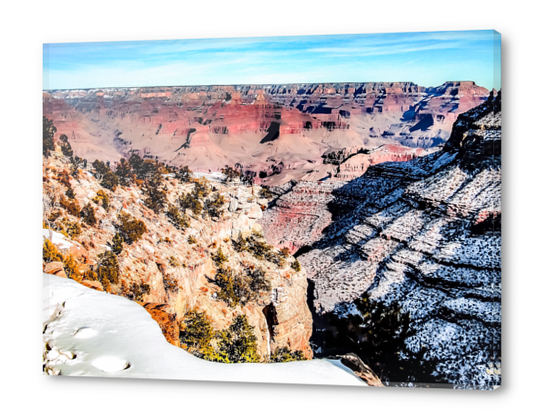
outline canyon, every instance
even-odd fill
[[[185,227],[176,226],[166,212],[155,211],[146,206],[144,189],[135,184],[115,187],[113,192],[103,187],[100,176],[91,169],[78,169],[74,175],[68,158],[56,151],[43,161],[44,193],[44,220],[43,237],[57,247],[62,258],[42,263],[44,273],[71,278],[90,288],[126,297],[141,304],[161,327],[165,337],[172,345],[179,346],[179,327],[189,311],[203,312],[217,331],[229,327],[237,316],[243,315],[254,330],[258,356],[263,360],[269,360],[272,352],[284,347],[294,352],[299,351],[307,359],[313,358],[309,340],[312,330],[312,318],[306,302],[307,281],[304,269],[294,270],[291,266],[294,257],[286,256],[280,265],[256,257],[247,251],[237,251],[233,241],[262,231],[258,223],[268,199],[259,197],[260,186],[247,187],[238,183],[226,182],[223,174],[194,175],[193,181],[183,182],[169,174],[162,174],[165,197],[171,204],[178,202],[178,197],[193,191],[197,182],[201,182],[223,198],[222,215],[213,218],[188,212]],[[269,285],[269,291],[262,290],[245,304],[231,305],[217,296],[220,289],[214,279],[222,265],[233,272],[262,272]],[[116,258],[112,255],[121,217],[137,221],[147,227],[138,241],[125,241]],[[109,285],[95,276],[107,261],[104,257],[106,250],[118,261],[119,280]],[[79,217],[84,211],[73,213],[70,209],[76,205],[79,209],[92,208],[95,221]],[[218,264],[213,261],[219,249],[227,262]],[[65,198],[70,188],[73,199]],[[107,195],[107,206],[100,200]]]
[[[237,166],[254,177],[256,184],[281,185],[292,179],[314,181],[335,177],[346,181],[359,176],[372,164],[390,161],[411,159],[445,143],[457,116],[487,99],[489,91],[470,82],[448,82],[438,87],[428,88],[411,83],[339,83],[272,85],[205,86],[94,89],[86,90],[58,90],[43,92],[43,111],[68,138],[76,154],[89,160],[99,159],[115,162],[136,152],[142,157],[156,159],[173,166],[188,165],[195,172],[215,172],[226,166]]]
[[[500,385],[500,242],[501,126],[500,95],[468,82],[448,82],[430,89],[410,83],[357,83],[119,88],[43,92],[44,118],[51,118],[56,128],[51,153],[44,153],[44,251],[61,256],[43,262],[43,273],[70,278],[85,287],[134,300],[157,323],[168,343],[202,357],[205,353],[188,345],[182,339],[189,318],[201,313],[214,332],[224,334],[242,317],[253,332],[257,359],[268,363],[280,350],[307,359],[353,354],[368,369],[370,381],[389,385],[444,386],[462,388],[492,389]],[[117,251],[120,219],[147,227],[137,240],[126,240]],[[115,251],[120,278],[110,285],[102,274],[106,253]],[[269,284],[231,303],[245,293],[239,285],[251,277]],[[136,164],[157,173],[137,172]],[[110,187],[115,173],[122,183]],[[164,208],[156,208],[156,197],[164,202]],[[74,288],[61,282],[58,290]],[[91,210],[95,224],[85,218]]]
[[[466,388],[492,389],[500,384],[500,278],[501,214],[500,204],[501,170],[501,115],[500,94],[460,116],[455,123],[451,136],[440,151],[405,162],[389,162],[369,167],[364,175],[351,181],[331,183],[307,182],[292,183],[265,214],[261,222],[267,237],[275,246],[288,246],[296,254],[307,273],[311,287],[309,298],[315,325],[312,340],[320,357],[339,351],[354,351],[365,357],[371,352],[371,344],[341,342],[338,328],[348,323],[350,329],[342,330],[354,342],[363,338],[353,333],[352,326],[376,321],[362,311],[397,311],[397,316],[403,316],[402,324],[388,325],[399,330],[406,325],[410,333],[395,342],[393,361],[378,368],[388,384],[429,383]]]

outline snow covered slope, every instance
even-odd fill
[[[221,364],[201,360],[180,349],[169,344],[162,334],[159,326],[141,306],[125,298],[89,289],[72,280],[44,273],[44,363],[46,372],[52,374],[112,377],[253,382],[366,386],[352,371],[342,365],[340,361],[324,360],[268,364]]]

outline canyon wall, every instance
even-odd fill
[[[147,196],[137,183],[116,187],[113,192],[100,185],[101,177],[90,172],[90,167],[73,176],[68,175],[73,169],[68,159],[56,150],[43,163],[45,209],[43,237],[56,244],[65,261],[44,262],[43,272],[75,279],[85,286],[99,290],[104,290],[103,284],[85,275],[90,271],[97,272],[103,264],[104,252],[113,250],[120,214],[126,214],[145,223],[147,232],[138,240],[131,243],[125,242],[118,256],[119,280],[111,286],[110,293],[125,296],[140,303],[160,325],[165,336],[171,344],[179,346],[179,327],[188,312],[193,311],[206,314],[215,329],[222,330],[231,325],[236,316],[245,315],[256,336],[258,353],[263,360],[267,360],[275,349],[285,347],[292,351],[300,351],[307,359],[312,357],[309,339],[312,332],[312,317],[307,305],[307,281],[305,271],[292,269],[293,257],[286,257],[283,265],[278,265],[256,257],[248,251],[237,252],[233,243],[241,235],[250,235],[261,231],[258,221],[268,200],[259,198],[259,186],[250,187],[225,182],[221,174],[208,175],[211,188],[224,199],[223,212],[219,217],[210,218],[188,212],[189,227],[176,227],[165,212],[154,212],[144,202]],[[231,306],[217,296],[221,289],[214,280],[219,266],[212,260],[220,248],[227,261],[223,266],[236,272],[247,270],[262,270],[270,286],[269,292],[262,291],[254,298],[244,304]],[[193,191],[194,185],[163,174],[167,202],[176,203],[179,196]],[[80,218],[83,213],[66,211],[71,207],[62,202],[94,209],[96,224]],[[103,206],[97,201],[100,191],[108,196],[108,206]],[[73,201],[66,200],[67,184],[72,189]],[[75,269],[69,266],[70,257],[74,260]],[[65,226],[66,230],[61,234],[58,226]],[[56,223],[56,230],[49,226]]]
[[[321,180],[338,171],[336,165],[342,164],[341,171],[344,180],[361,175],[361,168],[373,163],[368,161],[359,162],[360,156],[350,162],[336,162],[331,167],[324,162],[331,152],[345,151],[345,159],[362,150],[371,150],[387,145],[426,149],[440,145],[448,139],[452,125],[459,114],[483,102],[490,92],[470,82],[448,82],[436,88],[426,88],[410,83],[358,83],[267,85],[161,87],[155,88],[123,88],[53,91],[43,92],[43,114],[54,120],[59,133],[66,134],[76,154],[89,160],[100,159],[114,162],[135,153],[175,166],[188,165],[195,171],[207,172],[238,164],[247,172],[254,175],[257,183],[279,185],[292,179],[312,181]],[[421,154],[405,150],[399,160]]]
[[[364,175],[349,182],[327,187],[312,183],[302,183],[278,199],[276,205],[265,213],[262,225],[271,239],[283,238],[290,242],[289,212],[297,208],[310,208],[311,219],[302,226],[301,238],[293,248],[305,246],[299,258],[314,288],[312,304],[315,316],[324,318],[329,314],[346,320],[360,316],[355,302],[367,292],[369,301],[390,308],[399,303],[401,313],[407,315],[410,333],[399,349],[398,360],[418,361],[416,374],[383,371],[390,382],[437,382],[463,388],[492,388],[500,384],[500,354],[501,210],[500,206],[501,168],[500,162],[501,118],[500,95],[459,116],[449,140],[441,151],[406,162],[385,163],[368,168]],[[312,192],[307,203],[297,199],[296,188]],[[325,348],[327,339],[312,338]],[[362,356],[365,348],[362,342],[357,349]],[[325,198],[314,192],[319,189]]]

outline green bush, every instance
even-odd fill
[[[48,157],[55,149],[54,136],[57,130],[55,126],[53,125],[53,121],[48,119],[43,115],[43,156]]]
[[[59,204],[71,215],[79,217],[81,210],[77,200],[75,199],[70,200],[65,197],[67,196],[61,195],[60,201]]]
[[[179,168],[179,169],[175,174],[175,178],[179,179],[181,182],[186,183],[190,182],[192,178],[193,173],[189,168],[188,166],[183,166]]]
[[[220,291],[217,293],[217,297],[233,308],[239,305],[243,306],[259,297],[260,292],[265,292],[267,293],[271,291],[271,286],[265,272],[259,268],[246,270],[242,273],[235,273],[232,269],[224,267],[220,265],[213,280],[216,285],[220,287]]]
[[[193,193],[196,198],[199,199],[205,198],[209,195],[211,191],[211,187],[209,181],[205,178],[201,177],[203,178],[196,179],[193,181],[194,187]]]
[[[182,347],[187,348],[190,353],[206,360],[225,363],[256,363],[260,361],[260,357],[257,353],[257,342],[254,333],[254,329],[248,322],[246,316],[241,315],[234,318],[232,325],[226,329],[217,331],[212,327],[211,323],[205,313],[199,313],[195,311],[189,311],[185,316],[181,325],[179,337]]]
[[[273,363],[279,363],[295,361],[300,361],[307,360],[301,351],[297,350],[292,352],[289,348],[286,347],[276,348],[272,354],[270,360]]]
[[[101,186],[110,190],[114,192],[119,184],[119,180],[118,178],[113,172],[109,171],[104,175],[102,180],[100,184]]]
[[[101,189],[97,191],[96,195],[92,200],[95,204],[99,205],[107,211],[109,210],[109,197],[105,191]]]
[[[259,193],[260,197],[260,198],[269,199],[273,198],[273,195],[267,186],[262,186]]]
[[[115,169],[115,174],[118,178],[120,184],[125,187],[129,186],[131,182],[132,178],[132,167],[129,161],[122,157],[120,161],[117,165]]]
[[[78,265],[76,261],[71,254],[68,254],[64,261],[64,270],[68,278],[72,279],[79,282],[83,279],[83,273],[81,273]]]
[[[190,222],[188,217],[180,212],[177,206],[169,204],[168,209],[166,215],[170,221],[177,229],[186,228],[190,228]]]
[[[65,134],[61,134],[59,138],[61,147],[61,150],[64,156],[69,157],[73,157],[73,151],[71,146],[68,140],[68,138]]]
[[[80,216],[85,223],[91,226],[95,226],[97,222],[97,220],[95,216],[95,211],[93,207],[90,203],[87,203],[80,212]]]
[[[184,211],[190,210],[194,216],[200,215],[203,209],[202,204],[195,193],[183,193],[178,199],[179,208]]]
[[[222,208],[225,204],[225,200],[223,196],[217,192],[212,198],[205,200],[204,209],[207,215],[212,218],[220,218],[224,211]]]
[[[118,255],[122,252],[123,248],[123,245],[124,241],[121,235],[117,232],[114,236],[112,240],[111,248],[112,252],[116,255]]]
[[[142,189],[146,197],[144,201],[144,204],[158,214],[166,207],[167,203],[167,195],[162,185],[163,183],[162,175],[158,174],[153,177],[146,180],[144,184]]]
[[[62,255],[59,251],[57,247],[48,239],[44,238],[43,249],[43,260],[47,263],[55,261],[60,261],[61,263],[64,259]]]
[[[98,265],[97,272],[98,278],[102,285],[105,291],[109,292],[111,288],[111,284],[118,285],[120,271],[118,261],[116,255],[111,251],[106,251],[98,255],[99,260]]]
[[[291,267],[297,272],[300,272],[301,270],[301,265],[297,259],[296,259],[291,263]]]
[[[233,319],[232,325],[225,330],[220,331],[217,335],[218,337],[218,342],[217,346],[219,355],[223,358],[226,363],[256,363],[260,362],[260,357],[257,352],[257,342],[254,333],[254,328],[249,323],[245,315],[240,315]]]
[[[127,213],[121,212],[117,217],[118,221],[115,225],[118,232],[124,241],[129,245],[139,240],[147,230],[145,223],[143,221],[139,220]]]
[[[228,261],[228,259],[224,254],[221,248],[220,246],[216,253],[212,255],[212,259],[215,264],[220,267],[226,262]]]

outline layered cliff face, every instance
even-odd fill
[[[271,239],[282,237],[277,231],[283,224],[286,242],[290,241],[289,209],[310,209],[311,220],[303,225],[302,240],[295,244],[303,254],[299,258],[314,288],[313,301],[315,332],[312,339],[318,348],[317,355],[336,350],[337,331],[352,332],[353,347],[346,348],[369,358],[389,383],[397,382],[438,383],[467,388],[491,388],[500,384],[500,242],[500,192],[501,178],[500,161],[501,121],[500,94],[459,117],[443,150],[408,162],[386,163],[370,167],[364,175],[350,182],[328,187],[304,182],[281,197],[264,218],[263,226]],[[398,335],[386,363],[378,362],[383,356],[370,344],[375,342],[373,334],[356,337],[355,331],[362,329],[361,320],[369,324],[378,320],[369,320],[371,313],[393,314],[388,329],[406,330]],[[296,199],[296,188],[311,190],[316,197],[321,190],[325,198],[306,203]]]
[[[258,354],[263,362],[277,349],[285,347],[291,351],[300,351],[307,359],[312,357],[309,339],[312,332],[312,318],[306,302],[307,281],[305,271],[292,269],[293,257],[286,255],[274,263],[259,257],[249,250],[239,250],[234,243],[241,237],[257,236],[261,229],[257,222],[268,200],[259,197],[260,186],[249,187],[225,181],[222,174],[207,175],[208,185],[201,177],[182,181],[169,174],[162,174],[164,196],[155,200],[142,180],[110,190],[104,187],[107,179],[90,165],[77,169],[57,150],[44,160],[43,171],[45,208],[43,233],[47,254],[44,258],[44,272],[71,278],[88,287],[126,297],[140,303],[160,325],[165,336],[171,344],[179,346],[179,331],[188,313],[203,313],[217,331],[227,329],[237,317],[243,314],[254,331]],[[219,286],[216,278],[220,269],[230,273],[260,273],[260,281],[269,284],[237,304],[231,304],[219,294],[226,286]],[[165,200],[176,207],[180,197],[192,194],[198,186],[206,185],[208,200],[218,200],[216,215],[206,215],[207,200],[202,212],[187,211],[173,216],[167,206],[161,211],[153,210],[156,200]],[[140,237],[134,236],[140,222],[145,224],[145,231],[139,228]],[[280,252],[272,247],[265,252],[276,254]],[[216,261],[220,252],[227,261]],[[260,238],[258,244],[265,248],[265,240]],[[123,219],[129,228],[120,227]],[[119,231],[124,237],[119,246]]]
[[[322,179],[337,172],[338,166],[351,156],[386,145],[428,149],[447,141],[453,123],[459,114],[481,103],[488,95],[488,91],[469,82],[448,82],[436,88],[426,88],[410,83],[360,83],[239,86],[207,86],[156,88],[127,88],[57,91],[45,92],[43,99],[44,115],[54,120],[59,131],[67,135],[77,155],[92,160],[96,158],[113,162],[136,151],[142,156],[152,157],[176,166],[189,165],[194,171],[216,171],[226,166],[242,165],[244,171],[254,175],[257,183],[280,185],[291,179],[313,181]],[[373,162],[358,162],[359,156],[353,161],[345,164],[340,168],[346,179],[361,175],[360,167],[365,167]],[[326,158],[332,153],[342,153],[343,160],[326,163]],[[419,151],[400,152],[400,160],[418,155]],[[397,152],[385,153],[392,161]]]

